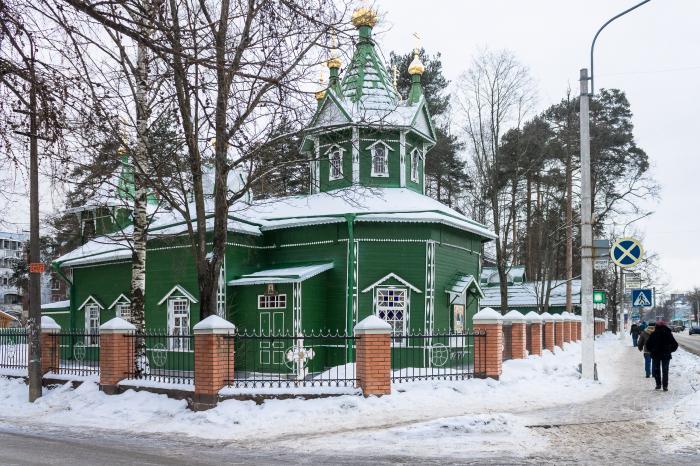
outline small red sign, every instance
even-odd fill
[[[43,263],[30,263],[29,265],[29,269],[30,273],[44,273],[46,269],[45,264]]]

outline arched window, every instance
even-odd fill
[[[343,177],[342,150],[336,146],[333,146],[329,154],[329,163],[330,167],[329,176],[329,180],[337,180]]]
[[[389,175],[387,155],[387,147],[383,144],[379,143],[374,145],[372,149],[372,165],[371,176],[376,177],[388,177]]]
[[[414,149],[411,154],[411,181],[418,183],[419,181],[420,152],[417,150],[419,149]]]

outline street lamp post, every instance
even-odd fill
[[[589,78],[587,69],[582,69],[580,73],[580,133],[581,141],[580,146],[581,168],[581,289],[582,339],[581,373],[583,378],[592,379],[596,378],[595,369],[594,340],[593,329],[594,316],[593,311],[593,267],[592,202],[591,181],[589,108],[590,98],[595,91],[594,84],[593,67],[594,49],[597,38],[605,27],[618,18],[651,1],[645,0],[613,17],[601,26],[593,38],[590,51],[590,64],[591,74]],[[591,89],[589,94],[588,85],[589,79],[591,83]]]

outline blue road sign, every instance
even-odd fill
[[[611,258],[615,264],[623,268],[633,267],[641,261],[643,254],[643,249],[640,242],[633,238],[622,238],[615,241],[610,252]]]
[[[632,307],[651,307],[653,304],[653,293],[652,289],[632,289]]]

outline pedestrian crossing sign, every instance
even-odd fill
[[[651,307],[653,302],[653,294],[652,289],[632,289],[632,307]]]

